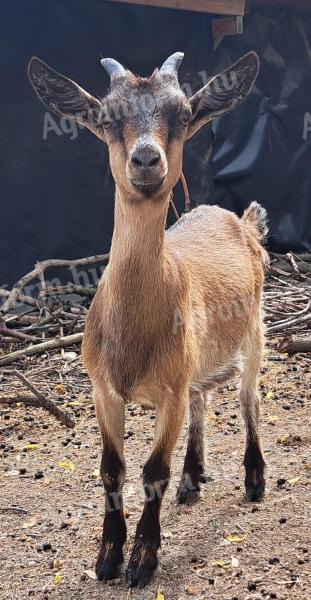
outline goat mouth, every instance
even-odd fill
[[[131,180],[132,185],[141,193],[146,196],[150,196],[156,193],[162,186],[165,179],[165,176],[160,179],[161,180],[155,181],[147,181]]]

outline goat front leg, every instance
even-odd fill
[[[163,405],[157,409],[154,446],[152,453],[143,470],[143,481],[145,496],[145,502],[142,516],[138,524],[135,537],[134,546],[129,563],[126,576],[128,586],[142,588],[149,582],[158,564],[157,551],[161,544],[160,513],[163,497],[169,483],[170,473],[171,456],[183,424],[188,399],[186,395],[181,395],[176,398],[168,397]]]
[[[118,578],[120,570],[120,566],[123,562],[123,546],[126,540],[126,528],[123,510],[122,490],[125,476],[125,465],[123,455],[123,448],[125,413],[124,401],[120,396],[107,392],[104,385],[103,388],[96,387],[94,391],[96,413],[102,436],[103,445],[101,465],[101,474],[105,491],[105,513],[101,546],[96,565],[96,572],[98,579],[106,582]]]

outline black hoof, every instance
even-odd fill
[[[177,504],[184,504],[191,505],[199,501],[200,499],[200,490],[199,485],[197,488],[193,489],[178,489],[176,499],[177,497]]]
[[[96,565],[95,570],[98,580],[106,582],[114,580],[119,578],[121,569],[121,565],[123,562],[123,554],[119,552],[115,552],[113,547],[100,549]]]
[[[200,499],[200,487],[197,476],[195,482],[189,473],[183,473],[177,492],[176,498],[178,504],[192,504],[196,502]]]
[[[131,588],[135,587],[142,588],[146,586],[150,582],[158,564],[157,553],[157,549],[154,547],[141,544],[134,547],[129,563],[126,575],[127,586]]]
[[[263,482],[250,486],[246,486],[246,500],[249,502],[254,502],[259,501],[263,498],[265,491],[265,483],[263,480]]]

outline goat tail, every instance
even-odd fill
[[[267,212],[265,208],[261,206],[257,201],[253,201],[245,211],[242,217],[242,221],[253,230],[258,240],[262,242],[264,241],[268,233],[268,221]]]

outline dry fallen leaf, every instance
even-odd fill
[[[168,539],[173,537],[173,533],[169,531],[165,532],[164,531],[162,535],[163,539]]]
[[[56,384],[54,388],[56,392],[60,394],[64,394],[65,392],[65,386],[64,388],[63,384]]]
[[[247,534],[239,535],[233,534],[227,535],[225,539],[231,543],[241,543],[245,541],[247,537]]]
[[[155,600],[165,600],[165,598],[163,594],[161,592],[157,592],[156,597],[155,595]]]
[[[268,422],[273,423],[277,421],[278,420],[278,416],[276,415],[269,415],[268,418]]]
[[[97,467],[96,469],[94,469],[92,473],[92,477],[98,478],[99,476],[100,478],[100,471]]]
[[[61,575],[58,574],[54,576],[54,582],[58,585],[62,582],[62,578]]]
[[[59,559],[54,559],[52,562],[51,567],[52,565],[52,569],[59,570],[63,565],[64,563],[65,562]]]
[[[35,514],[29,519],[23,523],[22,527],[23,529],[30,528],[36,525],[41,521],[41,517],[39,514]]]
[[[292,486],[296,485],[299,481],[300,480],[300,476],[298,476],[287,480],[287,483]]]
[[[185,589],[186,592],[190,595],[197,595],[197,587],[196,589],[193,585],[189,584]]]
[[[278,443],[283,444],[287,439],[289,437],[288,434],[283,434],[285,435],[281,435],[278,439]]]
[[[273,393],[274,392],[271,391],[267,392],[266,397],[268,399],[272,399],[273,397]]]
[[[66,406],[70,407],[81,406],[82,404],[81,402],[76,400],[77,401],[70,401],[66,403]]]
[[[34,450],[39,448],[39,445],[37,444],[33,444],[31,443],[26,445],[22,448],[25,450]]]
[[[75,360],[73,359],[77,358],[78,354],[75,352],[64,352],[63,357],[64,359],[69,360]]]
[[[232,557],[231,564],[231,565],[233,568],[237,568],[239,566],[239,562],[238,558],[234,557]]]
[[[225,561],[221,560],[213,560],[211,564],[215,567],[224,568],[226,565]]]
[[[20,475],[20,471],[18,469],[14,469],[9,471],[8,470],[5,474],[4,472],[4,477],[19,477]]]
[[[94,570],[88,569],[89,570],[85,570],[84,573],[90,578],[94,580],[98,579],[97,578],[96,574]]]
[[[74,472],[76,468],[74,463],[73,463],[69,461],[59,461],[58,464],[59,467],[70,470],[70,471]]]

